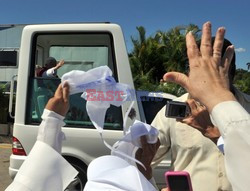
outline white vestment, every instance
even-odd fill
[[[5,191],[61,191],[65,190],[65,189],[78,173],[62,156],[47,144],[38,140],[33,147],[29,155],[19,170],[13,182]]]
[[[250,116],[246,110],[236,101],[226,101],[228,102],[223,102],[215,106],[211,112],[211,116],[215,125],[219,128],[221,135],[224,139],[225,163],[227,176],[232,186],[234,191],[245,191],[249,190],[250,186],[249,176],[250,164]]]
[[[78,172],[60,155],[62,141],[64,137],[60,127],[65,124],[63,122],[63,117],[54,112],[45,109],[42,118],[43,120],[39,128],[37,140],[31,151],[19,170],[14,180],[5,191],[63,191],[76,176]],[[100,157],[92,161],[89,166],[87,171],[88,181],[83,191],[115,190],[120,191],[122,190],[127,191],[155,191],[154,187],[143,175],[137,168],[117,156],[111,156],[109,155]]]

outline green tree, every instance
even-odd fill
[[[134,80],[136,88],[139,89],[143,89],[140,87],[146,85],[143,83],[155,83],[156,81],[160,81],[161,77],[159,74],[159,72],[164,70],[164,67],[162,65],[162,55],[159,49],[160,44],[152,37],[146,38],[145,34],[146,34],[144,27],[140,26],[142,27],[137,27],[137,30],[139,34],[139,38],[137,39],[131,37],[132,42],[134,47],[132,51],[129,55],[130,62]]]
[[[196,25],[191,24],[187,26],[178,26],[171,29],[165,32],[161,31],[157,31],[156,34],[151,36],[147,38],[145,28],[141,26],[137,28],[138,34],[138,38],[131,37],[132,42],[134,47],[129,55],[131,67],[136,89],[160,91],[163,91],[177,95],[183,94],[184,92],[180,86],[173,84],[165,83],[160,85],[160,80],[165,73],[169,71],[176,71],[185,72],[187,69],[187,61],[185,36],[189,31],[193,31],[193,32],[198,39],[200,30]]]
[[[250,95],[250,72],[246,71],[248,70],[241,69],[237,69],[236,72],[234,80],[234,85],[241,91],[245,93]]]

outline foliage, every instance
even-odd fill
[[[234,85],[241,91],[245,93],[250,95],[250,72],[249,72],[246,70],[241,69],[237,69],[236,72],[234,80]]]
[[[191,24],[187,26],[178,26],[173,28],[166,32],[162,31],[157,31],[156,34],[146,38],[146,32],[145,28],[141,26],[137,28],[138,34],[138,38],[131,37],[132,42],[134,47],[129,55],[130,63],[136,89],[140,90],[157,91],[161,91],[173,94],[179,96],[185,92],[181,87],[175,84],[167,83],[162,84],[160,81],[162,77],[166,72],[173,71],[186,72],[187,70],[188,61],[186,53],[186,45],[185,36],[187,32],[192,31],[197,39],[200,37],[200,29],[195,25]]]

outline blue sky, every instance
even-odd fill
[[[226,37],[235,45],[236,51],[236,62],[237,68],[241,68],[246,69],[246,63],[250,61],[250,2],[247,0],[212,0],[208,1],[200,0],[155,0],[153,1],[145,0],[66,0],[6,0],[1,2],[0,13],[0,24],[17,24],[50,23],[81,22],[86,22],[107,21],[118,24],[122,27],[124,34],[128,50],[132,48],[130,37],[137,35],[136,26],[145,26],[147,36],[154,34],[158,30],[167,30],[178,25],[186,25],[192,23],[201,27],[204,22],[211,21],[213,28],[213,34],[215,34],[216,29],[221,26],[227,27]]]

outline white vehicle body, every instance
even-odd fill
[[[9,172],[11,177],[14,178],[18,170],[30,151],[36,140],[36,137],[43,109],[48,99],[52,96],[55,89],[60,82],[60,79],[47,79],[35,76],[35,69],[36,65],[43,66],[46,58],[52,56],[58,60],[65,59],[65,65],[58,70],[58,77],[73,69],[85,70],[104,65],[108,65],[113,72],[114,78],[119,82],[127,84],[134,88],[133,81],[124,39],[121,28],[117,24],[103,23],[87,24],[58,24],[30,25],[25,27],[23,31],[19,56],[19,65],[17,86],[15,118],[13,134],[14,140],[13,145],[15,149],[10,158],[10,163]],[[109,154],[110,150],[105,147],[101,139],[99,134],[89,120],[88,116],[86,115],[85,102],[79,95],[73,95],[70,100],[71,108],[65,120],[66,126],[62,128],[67,140],[63,141],[62,154],[67,160],[80,171],[79,179],[80,183],[84,184],[88,164],[96,157]],[[122,127],[123,121],[123,117],[128,109],[130,102],[118,107],[112,107],[107,113],[105,121],[105,129],[103,135],[107,142],[112,145],[123,136]],[[155,170],[155,178],[158,185],[165,186],[165,181],[163,175],[170,165],[170,161],[166,160]],[[144,109],[140,101],[136,101],[133,107],[136,112],[136,119],[145,121],[145,116]],[[127,126],[130,126],[134,121],[128,117]],[[173,99],[174,96],[165,94],[166,99]],[[78,185],[74,190],[80,189]]]

